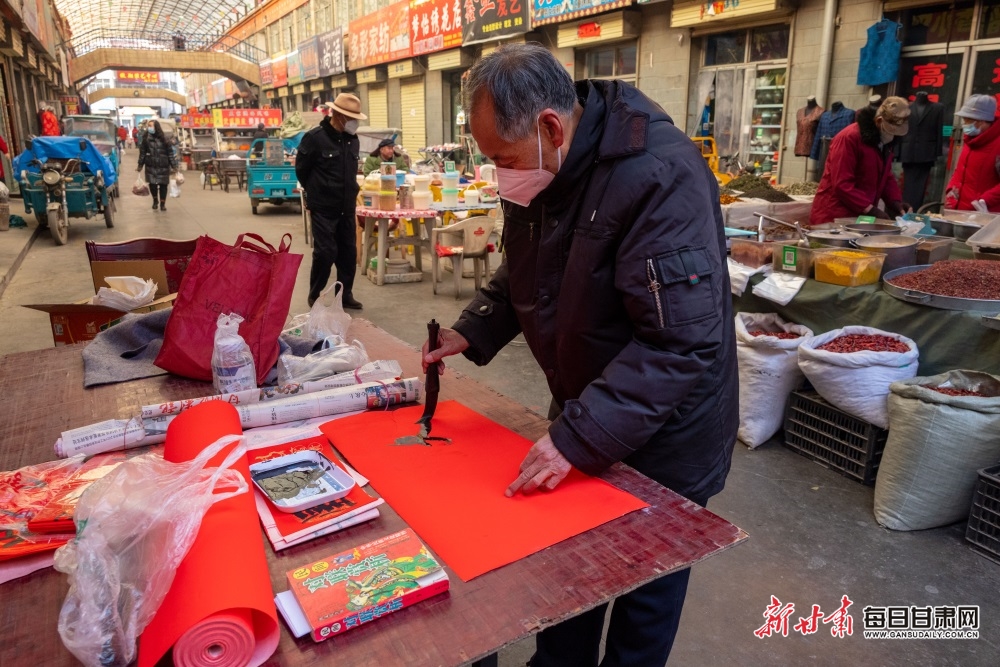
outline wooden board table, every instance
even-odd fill
[[[743,541],[748,535],[735,526],[691,503],[620,463],[602,475],[605,479],[647,501],[652,507],[630,514],[465,583],[452,572],[450,592],[318,644],[307,637],[297,640],[283,626],[279,648],[266,665],[459,665],[476,660],[663,575],[682,568]],[[209,384],[165,376],[83,390],[82,345],[7,355],[0,359],[0,392],[6,408],[0,416],[0,469],[8,470],[53,459],[52,446],[61,431],[106,419],[133,416],[140,405],[210,394]],[[75,665],[75,660],[58,639],[57,617],[68,588],[65,576],[49,568],[0,586],[0,665]],[[286,590],[285,571],[401,529],[405,524],[391,508],[383,505],[381,518],[280,552],[267,551],[273,591]],[[533,440],[543,435],[548,423],[534,412],[451,369],[442,381],[441,400],[454,399]],[[354,319],[350,335],[364,342],[371,359],[399,359],[407,377],[421,373],[418,351],[362,320]]]

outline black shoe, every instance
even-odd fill
[[[160,210],[165,212],[166,211],[165,202],[161,202],[159,206]]]
[[[353,298],[353,296],[349,295],[345,295],[343,299],[343,307],[347,309],[354,309],[359,310],[363,308],[362,303]]]
[[[308,307],[311,309],[313,306],[315,302],[315,299],[311,298],[310,297],[307,301]]]
[[[152,209],[152,210],[156,211],[159,205],[160,204],[156,201],[158,200],[153,200]]]

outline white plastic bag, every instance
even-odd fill
[[[245,320],[237,314],[220,314],[217,321],[212,359],[213,383],[218,393],[226,394],[257,389],[255,364],[250,348],[238,332],[239,324]]]
[[[752,293],[757,296],[771,301],[783,306],[787,305],[798,293],[806,281],[806,278],[798,276],[778,273],[772,273],[752,288]]]
[[[889,435],[879,467],[874,493],[874,515],[879,524],[894,530],[918,530],[947,525],[965,519],[969,514],[979,469],[993,465],[1000,460],[1000,377],[976,371],[955,370],[941,375],[914,378],[893,383],[888,401]],[[928,387],[946,387],[980,392],[983,396],[949,396]]]
[[[890,385],[894,382],[914,377],[917,373],[919,353],[916,342],[902,335],[864,326],[849,326],[812,337],[800,345],[798,355],[799,367],[819,394],[835,407],[882,428],[888,428],[887,400]],[[864,351],[849,353],[839,353],[816,349],[841,336],[850,334],[890,336],[908,345],[909,352],[884,352]]]
[[[312,306],[309,316],[303,327],[303,336],[319,339],[325,339],[332,336],[336,336],[346,340],[347,332],[351,318],[343,309],[343,286],[341,282],[336,282],[324,290]]]
[[[735,318],[739,380],[740,421],[738,438],[750,448],[756,448],[773,436],[781,428],[789,395],[802,384],[804,377],[798,366],[797,354],[799,346],[814,333],[805,326],[786,322],[775,313],[738,313]],[[793,339],[783,339],[773,336],[751,334],[758,331],[795,333],[801,337]]]
[[[179,186],[184,184],[185,178],[182,172],[179,171],[175,174],[174,179],[175,183]]]
[[[180,189],[176,182],[177,181],[170,181],[168,188],[168,195],[173,198],[180,198]]]
[[[87,667],[129,664],[136,656],[136,639],[151,620],[171,586],[176,570],[194,542],[204,515],[213,503],[247,492],[247,481],[232,466],[247,454],[241,436],[227,436],[206,448],[196,459],[181,463],[166,462],[158,452],[129,459],[83,492],[74,514],[78,536],[55,553],[55,569],[69,575],[70,588],[59,616],[58,631],[65,646]],[[238,440],[219,468],[206,468],[208,461]]]
[[[139,196],[149,196],[150,192],[149,188],[143,178],[141,172],[137,177],[132,188],[132,194]]]
[[[301,357],[290,354],[282,354],[278,360],[278,385],[301,384],[307,381],[325,378],[340,372],[353,371],[370,361],[362,342],[355,340],[348,344],[338,337],[329,337],[324,342],[324,349]]]
[[[90,301],[95,305],[101,305],[118,309],[126,312],[145,305],[154,300],[157,288],[157,283],[150,279],[145,280],[134,276],[114,276],[104,278],[109,287],[101,287],[98,292]]]
[[[7,202],[9,199],[9,191],[6,185],[2,182],[0,182],[0,202]]]

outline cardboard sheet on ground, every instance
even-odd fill
[[[437,407],[431,435],[452,438],[451,445],[432,440],[432,446],[400,446],[392,444],[398,437],[416,435],[423,406],[363,413],[324,424],[321,428],[347,460],[371,481],[373,487],[464,582],[648,505],[633,496],[605,482],[574,470],[554,491],[505,498],[504,491],[519,473],[519,466],[533,443],[457,402],[447,401]]]
[[[169,651],[176,667],[224,667],[240,665],[253,667],[264,663],[276,649],[280,632],[277,622],[265,552],[252,490],[216,503],[205,515],[194,543],[177,570],[171,587],[156,614],[140,638],[138,667],[153,667]],[[172,461],[188,461],[222,436],[242,433],[238,412],[230,404],[210,400],[178,415],[168,429],[163,458]],[[250,484],[249,465],[245,456],[233,466]],[[208,463],[217,466],[231,450],[227,448]]]

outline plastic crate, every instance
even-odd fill
[[[975,549],[991,560],[1000,563],[1000,465],[980,470],[974,496],[966,533],[966,540],[972,543]]]
[[[797,391],[792,393],[785,419],[785,446],[825,466],[866,485],[873,485],[887,439],[888,431],[841,411],[824,400],[818,393],[807,391]]]

